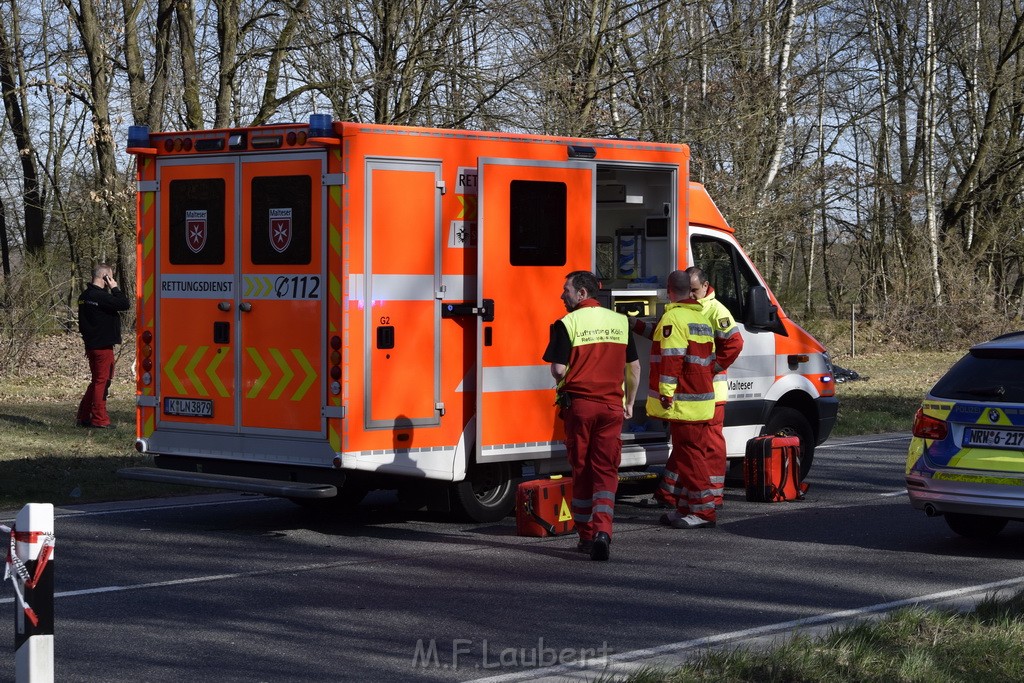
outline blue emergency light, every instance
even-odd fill
[[[309,137],[329,137],[333,135],[331,114],[311,114],[309,121]]]
[[[145,148],[150,146],[150,135],[149,126],[145,125],[131,125],[128,130],[128,139],[127,148]]]

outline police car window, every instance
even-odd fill
[[[935,384],[930,392],[934,397],[976,401],[981,403],[994,402],[1024,403],[1024,350],[1001,350],[997,351],[981,351],[970,353],[959,361]]]
[[[567,212],[567,188],[564,182],[552,182],[513,180],[510,187],[510,263],[514,266],[562,266],[566,264]]]
[[[212,265],[225,263],[225,182],[222,178],[205,179],[171,180],[169,187],[169,218],[166,232],[168,255],[171,265]]]
[[[250,256],[252,264],[296,265],[309,264],[311,260],[311,219],[312,181],[308,175],[294,176],[270,176],[253,178],[251,185],[251,250]]]

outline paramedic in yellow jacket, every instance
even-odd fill
[[[624,419],[631,417],[640,370],[639,360],[626,316],[602,307],[594,297],[599,287],[596,277],[588,271],[575,271],[566,276],[562,296],[568,314],[551,326],[550,339],[542,359],[551,363],[551,372],[557,383],[560,411],[564,421],[567,455],[573,474],[572,513],[579,536],[578,550],[589,553],[592,560],[608,560],[621,454],[621,433]]]
[[[722,505],[727,464],[727,447],[723,432],[725,408],[728,392],[726,371],[734,362],[742,350],[743,340],[739,327],[729,310],[718,300],[705,272],[696,265],[685,270],[690,278],[690,298],[697,300],[714,333],[715,362],[714,367],[715,413],[710,425],[709,435],[708,458],[713,458],[713,475],[711,479],[715,493],[715,501],[717,508]]]
[[[713,459],[709,457],[710,425],[715,409],[715,397],[713,384],[714,338],[711,326],[702,312],[700,303],[690,297],[690,277],[686,271],[673,271],[666,280],[669,303],[653,334],[650,369],[650,384],[646,407],[648,416],[669,421],[672,439],[672,450],[662,478],[661,490],[675,497],[676,510],[661,516],[661,523],[680,529],[691,529],[714,526],[716,522],[715,485],[711,480],[715,473]]]

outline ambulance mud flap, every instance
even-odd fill
[[[179,471],[154,468],[137,467],[120,469],[117,473],[119,478],[168,484],[204,487],[246,492],[297,499],[322,499],[334,497],[338,492],[336,486],[331,484],[294,482],[207,473]]]

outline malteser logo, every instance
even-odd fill
[[[187,210],[185,215],[186,225],[186,240],[188,248],[194,253],[199,253],[206,245],[208,235],[207,210]]]
[[[293,231],[292,228],[292,208],[271,208],[269,216],[269,229],[271,246],[279,253],[283,253],[289,246],[292,240]]]

